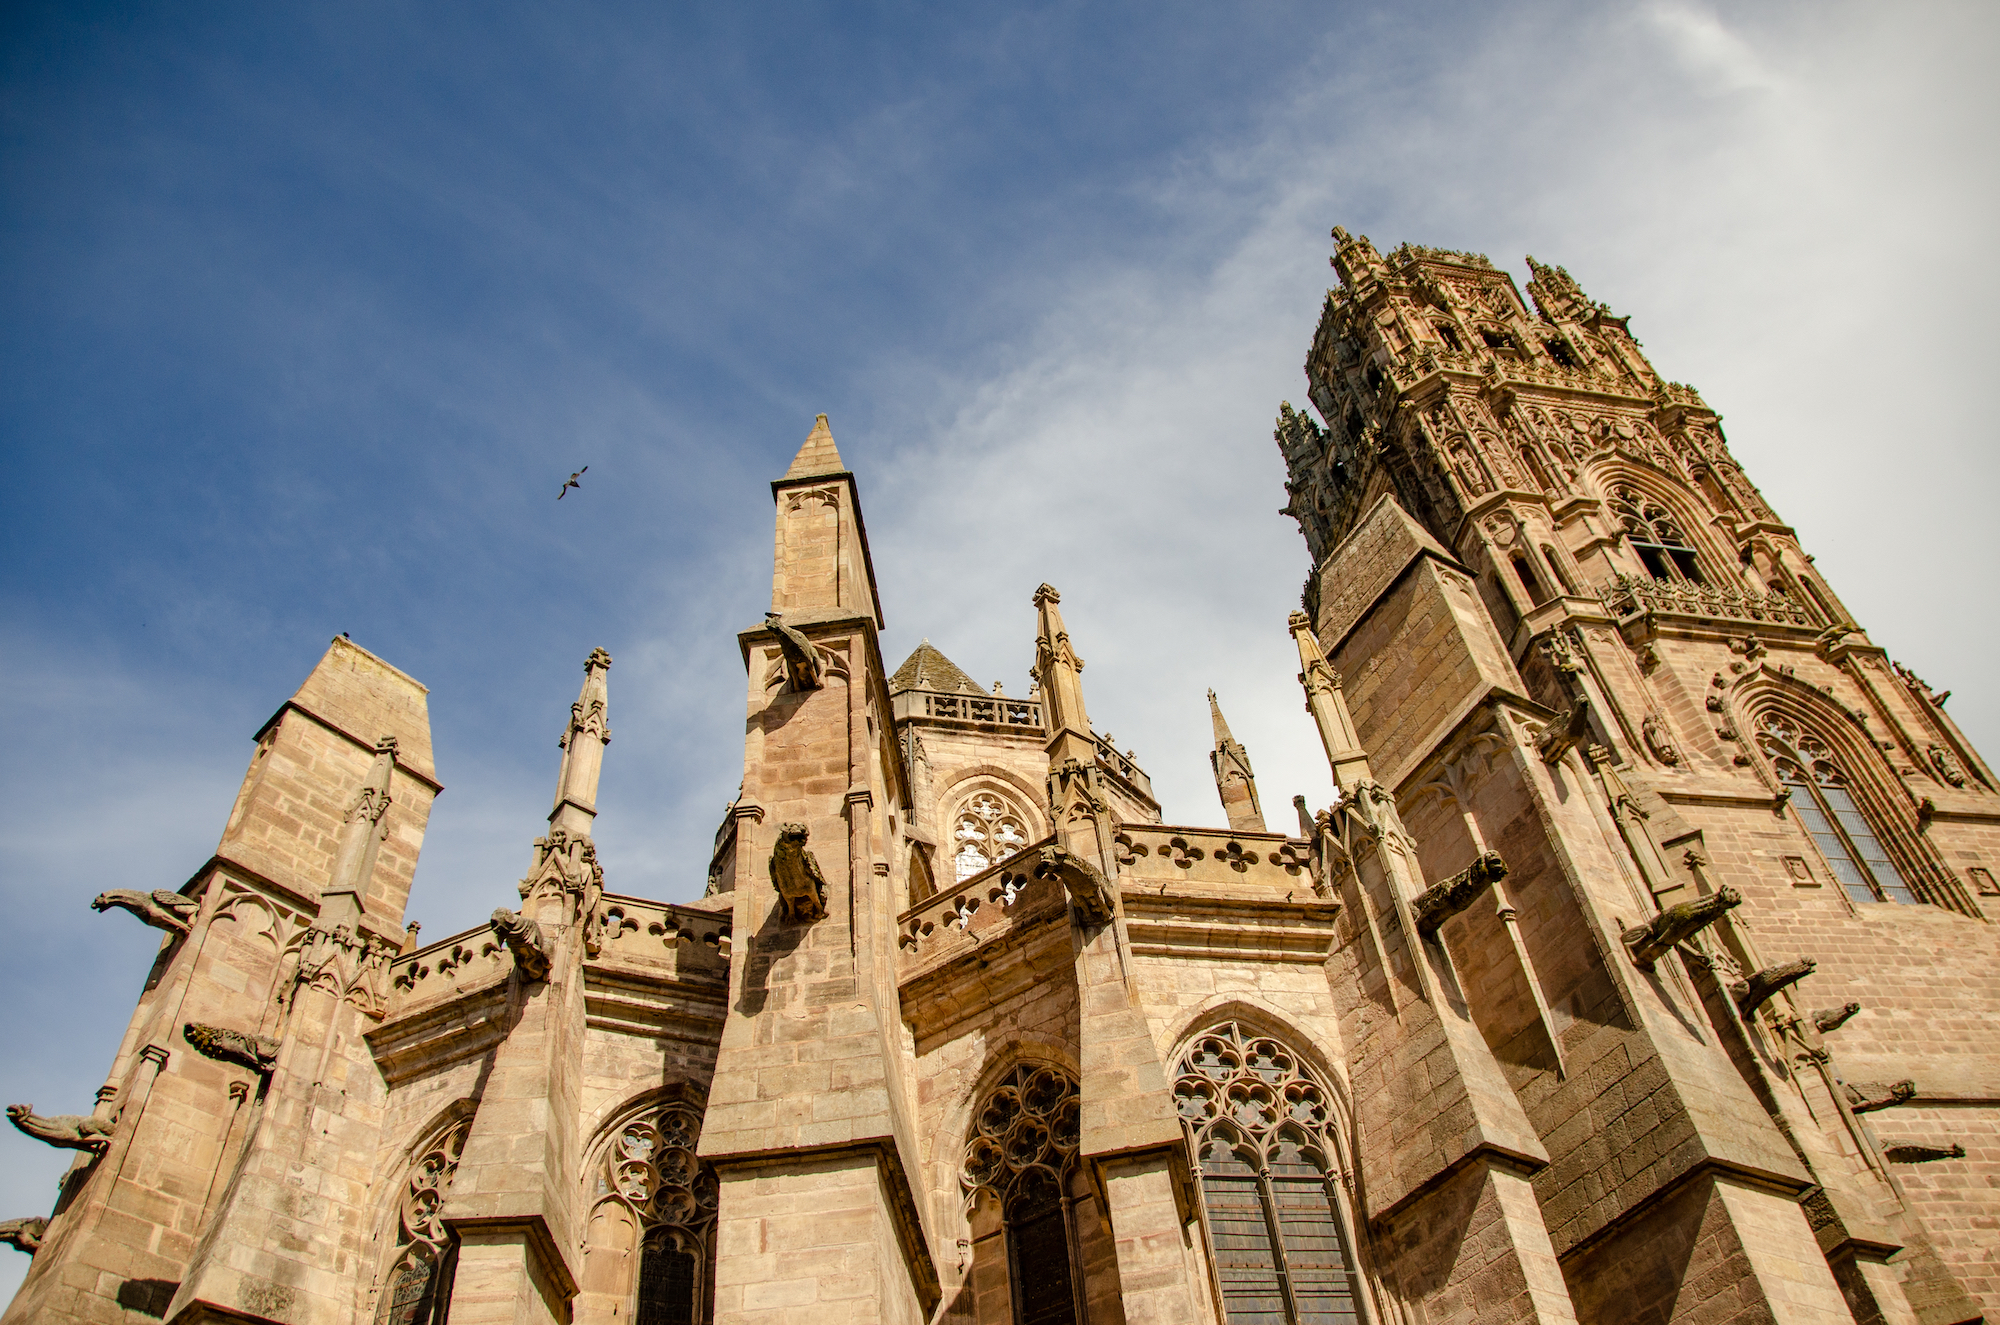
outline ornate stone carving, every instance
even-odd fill
[[[1114,904],[1111,886],[1097,866],[1057,845],[1041,848],[1040,863],[1034,871],[1036,878],[1061,880],[1079,923],[1089,926],[1106,924],[1112,919]]]
[[[1818,1031],[1823,1034],[1828,1034],[1838,1029],[1861,1010],[1861,1005],[1857,1002],[1848,1002],[1840,1006],[1815,1009],[1808,1015]]]
[[[1963,1159],[1966,1154],[1964,1147],[1956,1143],[1942,1147],[1917,1142],[1887,1146],[1882,1153],[1892,1163],[1912,1164],[1951,1159]]]
[[[149,892],[127,889],[115,889],[98,894],[90,904],[93,911],[102,912],[115,908],[129,911],[147,925],[177,935],[185,935],[199,907],[199,900],[168,890],[154,890]]]
[[[605,1155],[604,1187],[616,1199],[629,1206],[644,1225],[665,1225],[688,1231],[694,1240],[715,1219],[718,1203],[718,1182],[711,1166],[697,1159],[694,1152],[703,1121],[698,1110],[675,1102],[622,1126]]]
[[[243,1066],[262,1074],[273,1070],[281,1042],[269,1037],[188,1021],[182,1030],[189,1044],[206,1057]]]
[[[766,624],[774,633],[783,656],[788,682],[794,691],[809,691],[823,687],[823,662],[813,644],[802,632],[784,623],[780,613],[766,612]]]
[[[1962,765],[1951,751],[1938,744],[1930,744],[1927,752],[1929,760],[1938,777],[1953,787],[1962,788],[1967,785],[1968,777]]]
[[[440,1275],[454,1239],[440,1216],[473,1121],[469,1117],[456,1122],[417,1156],[398,1205],[403,1245],[387,1278],[387,1321],[431,1321],[439,1290],[449,1291],[448,1277]]]
[[[1025,1064],[1015,1069],[990,1093],[976,1115],[964,1155],[961,1182],[968,1208],[983,1189],[1004,1203],[1040,1184],[1061,1191],[1077,1161],[1080,1133],[1080,1095],[1077,1083],[1058,1067]]]
[[[1570,707],[1557,714],[1536,738],[1536,744],[1543,761],[1550,765],[1558,764],[1567,753],[1590,737],[1589,699],[1578,694]]]
[[[1914,1081],[1908,1079],[1891,1083],[1867,1082],[1845,1084],[1845,1092],[1851,1111],[1855,1113],[1872,1112],[1904,1104],[1914,1098],[1916,1091]]]
[[[1742,895],[1732,888],[1725,886],[1712,895],[1666,908],[1645,925],[1626,930],[1622,937],[1636,966],[1650,970],[1659,957],[1721,918],[1727,911],[1741,904]]]
[[[1500,853],[1489,851],[1483,853],[1465,870],[1429,888],[1414,900],[1411,907],[1417,932],[1426,939],[1432,937],[1449,918],[1468,908],[1479,894],[1507,875],[1508,869]]]
[[[1746,1021],[1755,1011],[1779,992],[1809,975],[1816,969],[1816,962],[1808,958],[1801,958],[1792,963],[1760,969],[1739,984],[1732,984],[1728,990]]]
[[[100,1154],[108,1148],[115,1121],[88,1115],[37,1115],[31,1103],[6,1106],[6,1115],[17,1129],[54,1147],[74,1149]]]
[[[505,943],[514,960],[515,968],[525,980],[535,981],[545,980],[549,974],[551,961],[542,928],[535,920],[505,908],[498,908],[491,914],[491,922],[495,932]]]
[[[0,1221],[0,1241],[32,1256],[40,1246],[49,1221],[44,1217],[28,1217]]]
[[[781,900],[781,909],[785,919],[792,922],[812,922],[827,915],[825,881],[814,855],[805,845],[809,838],[809,827],[800,823],[785,823],[780,826],[779,837],[770,859],[771,878]]]
[[[1656,714],[1649,714],[1642,724],[1642,737],[1650,753],[1662,763],[1676,767],[1682,758],[1668,733],[1664,721]]]
[[[394,945],[372,935],[358,934],[345,924],[329,926],[316,922],[294,936],[281,956],[279,974],[274,986],[280,1006],[290,1006],[300,989],[316,988],[355,1004],[365,1015],[378,1020],[386,1014],[389,994],[389,966],[397,954]]]

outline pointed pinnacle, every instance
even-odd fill
[[[826,414],[817,414],[815,424],[783,477],[787,480],[845,473],[846,467],[837,449]]]

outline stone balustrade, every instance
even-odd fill
[[[1166,879],[1206,885],[1237,886],[1253,884],[1291,889],[1312,887],[1309,842],[1279,834],[1242,833],[1221,829],[1128,823],[1121,825],[1117,839],[1121,870],[1143,878]]]
[[[588,958],[591,965],[609,962],[675,965],[676,969],[726,971],[731,956],[732,917],[729,911],[720,912],[606,893],[599,902],[594,925],[595,953]]]
[[[509,967],[506,945],[489,922],[397,957],[390,965],[390,982],[394,992],[391,1016],[429,999],[471,990],[503,980]]]
[[[948,692],[913,689],[896,692],[894,699],[895,718],[899,721],[912,716],[936,721],[1008,728],[1023,728],[1037,732],[1045,730],[1043,707],[1040,699],[1022,699],[969,692]]]
[[[906,972],[916,965],[928,966],[951,952],[976,946],[982,935],[1013,917],[1008,914],[1032,893],[1035,898],[1062,894],[1061,883],[1035,879],[1034,869],[1040,862],[1039,850],[1053,841],[1052,837],[1037,842],[951,888],[943,889],[901,914],[897,920],[898,942]]]
[[[1614,616],[1625,617],[1643,612],[1720,620],[1756,622],[1812,627],[1823,624],[1805,605],[1778,591],[1763,594],[1681,580],[1664,580],[1621,573],[1613,576],[1599,598]]]

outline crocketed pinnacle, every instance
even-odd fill
[[[781,481],[844,473],[846,468],[837,448],[825,413],[816,415],[816,422]]]
[[[1234,740],[1226,721],[1220,709],[1215,691],[1209,689],[1207,695],[1211,711],[1212,726],[1215,742],[1218,748],[1234,745]]]

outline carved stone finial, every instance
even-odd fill
[[[1809,1015],[1817,1030],[1824,1035],[1838,1029],[1861,1010],[1861,1005],[1857,1002],[1848,1002],[1837,1007],[1826,1007],[1813,1010]]]
[[[1046,602],[1060,604],[1060,594],[1053,586],[1045,582],[1038,587],[1032,598],[1032,605],[1038,608]]]
[[[809,838],[809,828],[801,823],[780,824],[778,840],[770,858],[770,870],[773,883],[780,897],[781,909],[785,919],[792,922],[812,922],[827,915],[825,880],[814,855],[805,845]]]
[[[1507,875],[1509,869],[1498,852],[1488,851],[1483,853],[1465,870],[1429,888],[1413,901],[1412,911],[1418,933],[1426,939],[1431,938],[1448,919],[1469,907],[1479,894]]]
[[[102,1154],[110,1144],[113,1122],[90,1115],[37,1115],[31,1103],[6,1106],[6,1115],[17,1129],[54,1147],[74,1149]]]
[[[612,664],[612,657],[603,647],[595,647],[585,661],[586,671],[601,669],[608,669]]]
[[[280,1044],[276,1039],[235,1030],[188,1021],[183,1028],[184,1037],[198,1052],[214,1060],[238,1064],[261,1074],[270,1072],[274,1068]]]
[[[775,634],[784,659],[789,684],[796,691],[818,690],[823,686],[823,661],[809,639],[801,632],[783,621],[780,613],[766,612],[766,624]]]
[[[1855,1113],[1872,1112],[1904,1104],[1914,1098],[1917,1090],[1914,1081],[1907,1079],[1891,1083],[1867,1082],[1846,1084],[1845,1091],[1851,1111]]]
[[[46,1217],[28,1217],[0,1221],[0,1241],[32,1256],[40,1247],[48,1222]]]
[[[1743,898],[1735,889],[1725,886],[1710,896],[1672,906],[1662,911],[1645,925],[1624,931],[1622,936],[1636,966],[1649,970],[1661,955],[1721,918],[1727,911],[1741,904]]]
[[[114,889],[99,894],[90,904],[93,911],[102,912],[115,908],[129,911],[147,925],[177,935],[188,934],[191,920],[199,908],[199,900],[168,890],[154,890],[147,892],[130,889]]]
[[[1779,992],[1814,972],[1817,963],[1810,958],[1802,958],[1786,965],[1763,968],[1754,973],[1743,983],[1731,986],[1729,991],[1734,999],[1743,1018],[1749,1019],[1755,1011]]]
[[[498,908],[492,913],[491,922],[496,933],[505,943],[513,957],[516,969],[526,981],[544,981],[549,974],[551,962],[540,925],[530,918],[505,908]]]
[[[394,755],[398,752],[399,744],[398,738],[392,734],[384,734],[378,738],[374,748],[376,753]]]
[[[1112,920],[1114,904],[1110,885],[1101,871],[1087,860],[1057,844],[1040,849],[1040,862],[1033,871],[1038,879],[1058,879],[1064,887],[1079,921],[1085,925],[1100,926]]]

